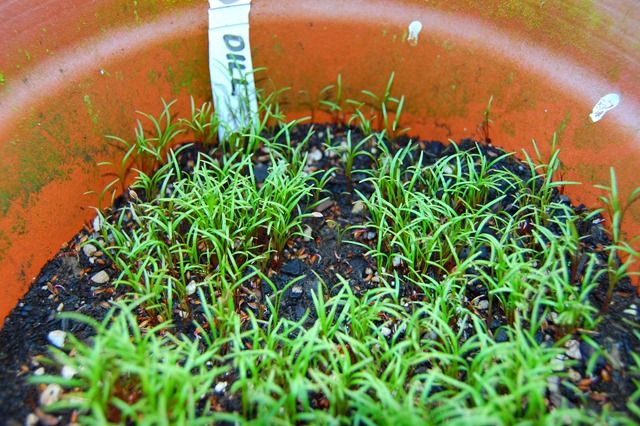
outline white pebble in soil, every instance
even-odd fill
[[[393,268],[394,267],[399,267],[401,265],[402,261],[400,256],[395,256],[392,261]]]
[[[45,406],[51,405],[59,400],[63,392],[61,386],[54,384],[50,384],[45,388],[41,394],[39,399],[40,405]]]
[[[315,163],[320,161],[323,157],[323,152],[316,148],[314,148],[309,152],[308,157],[309,162]]]
[[[551,401],[554,407],[560,407],[562,404],[562,397],[560,393],[560,378],[557,376],[552,376],[547,379],[548,389]]]
[[[102,219],[100,216],[96,216],[93,221],[92,223],[92,227],[94,231],[94,232],[98,232],[101,230],[102,226]]]
[[[623,312],[628,315],[633,316],[637,316],[637,306],[634,304],[633,304],[623,311]]]
[[[185,288],[187,296],[188,295],[193,295],[196,291],[197,287],[197,283],[193,280],[191,280]]]
[[[106,271],[101,271],[91,276],[91,281],[97,284],[104,284],[108,282],[110,278]]]
[[[35,426],[38,424],[39,420],[38,416],[36,414],[32,413],[31,413],[27,415],[27,416],[24,423],[25,426]]]
[[[566,350],[566,355],[571,358],[578,360],[582,360],[582,355],[580,351],[580,345],[578,341],[576,340],[570,340],[565,344]]]
[[[214,392],[220,394],[224,393],[228,385],[227,381],[217,382],[214,388]]]
[[[568,370],[567,374],[569,378],[569,379],[575,383],[576,383],[582,379],[582,377],[580,373],[575,370],[571,369]]]
[[[65,343],[66,336],[66,332],[65,332],[61,330],[55,330],[48,333],[47,338],[51,344],[59,348],[63,348]]]
[[[481,300],[476,303],[477,310],[487,310],[489,306],[489,302],[486,300]]]
[[[359,200],[353,203],[352,212],[352,214],[357,215],[361,214],[364,210],[365,206],[364,201],[360,200]]]
[[[37,369],[32,373],[36,376],[40,376],[44,375],[45,371],[46,370],[42,367],[41,367]]]
[[[387,338],[391,335],[392,331],[390,328],[386,327],[383,326],[381,329],[381,334],[386,338]]]
[[[63,367],[61,371],[61,375],[66,379],[70,379],[74,377],[77,373],[77,372],[73,367],[67,366],[63,366]]]
[[[308,242],[313,240],[313,234],[312,236],[313,231],[311,227],[307,225],[306,225],[303,232],[304,236],[304,241]]]
[[[84,253],[87,257],[91,257],[97,252],[97,248],[93,245],[91,244],[87,244],[82,247],[83,254]]]

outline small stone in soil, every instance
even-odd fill
[[[489,306],[489,304],[487,300],[481,300],[476,303],[476,305],[477,309],[482,310],[487,310]]]
[[[104,284],[108,282],[110,278],[106,271],[103,270],[95,274],[91,277],[91,281],[98,284]]]
[[[27,416],[24,423],[25,426],[35,426],[38,424],[39,420],[38,416],[36,414],[32,413],[31,413],[27,415]]]
[[[193,280],[192,279],[186,287],[185,286],[186,294],[189,295],[193,295],[196,291],[197,285],[195,281]]]
[[[308,157],[309,162],[317,163],[318,162],[323,159],[323,152],[316,148],[314,148],[309,152]]]
[[[498,343],[503,343],[507,341],[508,340],[508,336],[504,328],[500,328],[496,334],[495,337],[495,341]]]
[[[57,402],[62,394],[62,389],[60,385],[54,384],[50,384],[45,388],[41,394],[39,399],[40,405],[47,406]]]
[[[288,262],[281,267],[281,272],[291,276],[298,276],[302,274],[304,270],[304,264],[300,259],[295,259]]]
[[[293,286],[291,290],[291,297],[295,298],[299,298],[302,296],[303,292],[303,287],[301,286]]]
[[[359,257],[353,257],[355,258],[349,260],[349,263],[353,271],[356,275],[357,277],[361,278],[364,276],[368,275],[373,272],[372,271],[368,273],[366,272],[367,266],[367,262],[362,257],[358,256]]]
[[[296,305],[294,311],[294,319],[297,321],[303,318],[306,313],[307,313],[307,309],[305,307],[301,302],[300,304]]]
[[[45,371],[46,370],[42,367],[41,367],[37,369],[32,373],[36,376],[40,376],[44,375]]]
[[[82,248],[83,253],[88,257],[90,257],[94,255],[97,251],[97,249],[94,245],[90,244],[87,244],[82,247]]]
[[[364,201],[360,200],[359,200],[355,202],[354,201],[353,206],[351,212],[352,214],[357,215],[361,214],[364,210],[365,206]]]
[[[93,221],[92,223],[92,227],[94,232],[98,232],[101,230],[102,224],[102,220],[100,216],[96,216]]]
[[[578,371],[571,369],[570,368],[567,374],[571,381],[576,382],[580,381],[582,378],[582,377]]]
[[[67,366],[63,366],[63,367],[61,371],[61,375],[66,379],[70,379],[74,377],[77,373],[77,372],[73,367]]]
[[[219,394],[224,393],[228,385],[227,381],[217,382],[214,388],[214,392],[218,393]]]
[[[387,327],[382,327],[381,330],[382,335],[386,338],[390,336],[392,331]]]
[[[608,345],[609,347],[608,351],[611,364],[614,370],[621,370],[624,365],[621,355],[621,343],[617,342],[613,342],[612,344]]]
[[[314,210],[316,211],[314,212],[321,212],[331,207],[334,203],[334,201],[330,199],[328,200],[327,200],[318,205]]]
[[[66,332],[65,332],[61,330],[55,330],[48,333],[47,338],[48,339],[50,343],[59,348],[63,348],[64,346],[65,341],[66,337]]]
[[[566,349],[567,347],[566,353],[569,357],[577,360],[581,360],[582,359],[582,355],[580,351],[580,343],[576,340],[569,340],[565,345]]]
[[[552,404],[556,407],[560,407],[562,403],[562,398],[560,394],[560,378],[557,376],[552,376],[547,379],[548,385],[548,389],[550,397]]]
[[[307,225],[306,225],[303,232],[304,236],[303,238],[305,242],[308,242],[313,240],[313,236],[312,235],[313,231],[311,227]]]
[[[625,309],[623,312],[628,315],[635,316],[637,315],[637,308],[635,304],[633,304],[628,307],[630,308]]]

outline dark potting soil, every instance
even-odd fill
[[[29,291],[10,314],[0,332],[0,424],[19,425],[33,412],[42,424],[65,424],[75,420],[73,412],[58,416],[45,414],[39,407],[38,398],[43,386],[28,384],[27,379],[31,374],[58,373],[43,360],[47,355],[49,331],[60,330],[71,333],[84,340],[92,336],[93,330],[86,325],[58,318],[58,312],[79,312],[101,321],[114,301],[125,296],[126,288],[115,288],[110,282],[99,284],[90,279],[103,271],[113,280],[117,275],[108,258],[101,252],[87,254],[80,244],[96,235],[91,225],[87,225],[44,267]],[[366,257],[364,248],[343,242],[349,240],[367,243],[376,238],[374,233],[366,231],[342,233],[347,226],[362,223],[364,213],[353,209],[354,197],[346,193],[347,185],[344,175],[337,173],[326,186],[331,198],[315,209],[325,217],[307,219],[304,224],[309,238],[296,237],[289,241],[278,268],[272,271],[271,279],[280,290],[294,279],[305,276],[286,290],[281,300],[280,315],[298,321],[309,311],[308,322],[314,322],[315,316],[311,292],[316,290],[320,279],[326,283],[330,292],[338,291],[336,274],[346,278],[357,296],[378,285],[374,262]],[[583,342],[579,348],[582,361],[573,368],[580,378],[574,381],[573,391],[561,386],[562,396],[579,407],[583,399],[587,401],[585,408],[596,409],[607,402],[617,411],[627,411],[626,404],[634,389],[628,366],[633,364],[632,353],[640,353],[640,344],[630,325],[640,322],[638,293],[628,280],[623,280],[615,291],[612,304],[591,336],[609,355],[609,359],[597,357],[593,376],[586,375],[587,363],[595,350]],[[309,142],[310,151],[320,150],[323,156],[312,167],[328,169],[340,160],[324,151],[325,133],[329,130],[335,138],[344,135],[346,129],[334,126],[319,127]],[[610,243],[604,230],[593,217],[588,223],[579,223],[577,227],[585,244],[593,249]],[[239,301],[238,310],[250,309],[257,313],[264,308],[261,301],[273,291],[268,285],[258,285],[246,291],[245,297]],[[433,161],[453,153],[452,147],[438,142],[419,142],[427,158]],[[491,145],[465,140],[458,145],[463,150],[480,149],[481,153],[492,160],[504,153]],[[191,320],[198,320],[202,310],[195,304],[192,310],[194,317],[175,324],[174,332],[192,336],[195,330]],[[528,168],[509,156],[497,164],[527,179]],[[195,144],[181,153],[180,162],[187,170],[200,151],[208,148]],[[268,155],[256,155],[255,177],[259,184],[267,175]],[[605,299],[606,289],[604,285],[592,292],[593,304],[599,308]],[[224,409],[231,410],[239,406],[239,400],[229,397],[219,400]],[[403,287],[404,297],[420,297],[417,289],[409,285]],[[355,169],[368,167],[369,159],[364,156],[356,157]],[[298,141],[303,139],[309,127],[301,126],[293,131]],[[354,187],[367,196],[372,189],[361,182]],[[496,330],[505,320],[496,315],[490,328]],[[557,193],[555,201],[570,203],[564,195]],[[557,333],[551,328],[545,331],[555,341]],[[475,298],[474,289],[469,287],[469,299]],[[409,141],[402,138],[396,142],[401,146]],[[585,206],[573,206],[578,211],[584,210]],[[354,175],[354,183],[363,176]],[[126,195],[118,203],[128,202]]]

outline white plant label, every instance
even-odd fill
[[[620,95],[613,93],[611,93],[604,96],[597,102],[589,116],[594,123],[602,119],[605,114],[610,110],[614,108],[619,104],[620,100]]]
[[[222,124],[219,129],[219,136],[222,141],[230,132],[250,127],[256,123],[258,110],[249,36],[249,14],[252,0],[209,0],[209,64],[214,105]]]

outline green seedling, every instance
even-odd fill
[[[352,131],[349,129],[346,134],[346,139],[341,145],[326,145],[327,151],[341,155],[344,165],[344,172],[346,180],[347,192],[350,196],[353,191],[353,181],[352,177],[353,171],[353,165],[356,158],[363,155],[375,160],[373,156],[367,149],[367,145],[373,140],[373,135],[366,136],[357,142],[353,141]]]
[[[599,196],[610,219],[610,228],[609,232],[612,242],[607,248],[608,255],[607,258],[607,270],[608,284],[606,297],[601,309],[603,313],[607,311],[612,300],[614,291],[621,279],[627,276],[637,276],[638,272],[629,272],[629,268],[640,257],[640,253],[633,249],[623,238],[622,226],[625,215],[629,207],[635,203],[640,197],[640,188],[637,188],[629,194],[627,200],[623,202],[620,199],[615,171],[612,167],[610,170],[610,186],[596,185],[596,188],[606,191],[606,195]],[[620,254],[624,257],[621,261]]]
[[[195,102],[193,97],[190,98],[191,110],[191,115],[190,119],[180,119],[179,123],[191,132],[196,141],[207,144],[212,144],[217,141],[218,134],[217,131],[219,124],[219,120],[217,114],[214,113],[212,104],[208,102],[203,103],[200,107],[195,107]]]
[[[333,122],[336,125],[340,123],[344,123],[343,98],[343,91],[342,78],[341,74],[338,74],[336,83],[326,86],[320,91],[320,95],[326,98],[319,101],[321,106],[327,108],[329,112],[332,116]]]

